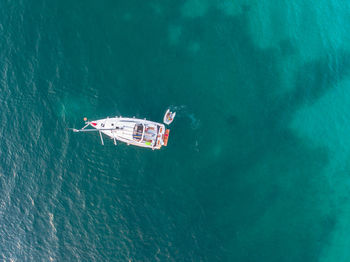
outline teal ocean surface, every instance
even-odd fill
[[[297,0],[293,1],[251,0],[163,0],[135,1],[0,0],[0,261],[160,261],[335,262],[350,261],[350,2],[338,0]],[[172,125],[168,146],[156,151],[119,144],[116,148],[108,138],[102,147],[98,134],[75,134],[66,128],[83,126],[83,116],[92,120],[112,116],[139,117],[161,122],[164,112],[169,106],[178,113]]]

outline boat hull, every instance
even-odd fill
[[[103,134],[114,140],[114,142],[118,141],[126,143],[128,145],[132,145],[140,147],[155,149],[160,149],[163,145],[166,146],[167,145],[169,130],[166,135],[166,129],[164,125],[160,123],[155,122],[144,119],[131,118],[119,117],[114,117],[112,118],[108,118],[92,121],[86,122],[86,124],[91,126],[99,131]]]

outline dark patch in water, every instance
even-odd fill
[[[297,50],[295,46],[291,41],[290,39],[280,40],[279,46],[282,56],[287,56],[296,54]]]
[[[245,13],[250,11],[251,9],[251,5],[245,4],[244,3],[241,7],[242,12]]]
[[[330,89],[335,88],[340,81],[349,75],[350,67],[350,54],[341,50],[338,51],[338,52],[329,57],[324,57],[310,63],[308,63],[301,67],[296,77],[296,86],[292,93],[289,95],[290,103],[300,107],[300,104],[310,104],[319,99],[324,93]]]
[[[232,116],[227,117],[226,121],[229,126],[236,125],[238,121],[238,117],[234,115],[230,115]]]

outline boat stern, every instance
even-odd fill
[[[157,140],[155,146],[152,148],[156,149],[160,149],[163,146],[167,146],[168,142],[168,139],[170,130],[165,128],[165,126],[163,125],[159,125],[158,127],[158,131]]]

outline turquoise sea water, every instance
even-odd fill
[[[109,1],[80,1],[54,0],[18,1],[0,0],[0,260],[9,261],[310,261],[332,262],[350,261],[350,110],[350,15],[350,3],[338,0],[257,1],[253,0]],[[116,147],[107,139],[103,147],[97,134],[73,134],[66,127],[82,127],[84,118],[95,119],[118,115],[137,117],[160,121],[169,106],[178,112],[171,129],[168,147],[155,151],[120,144]]]

